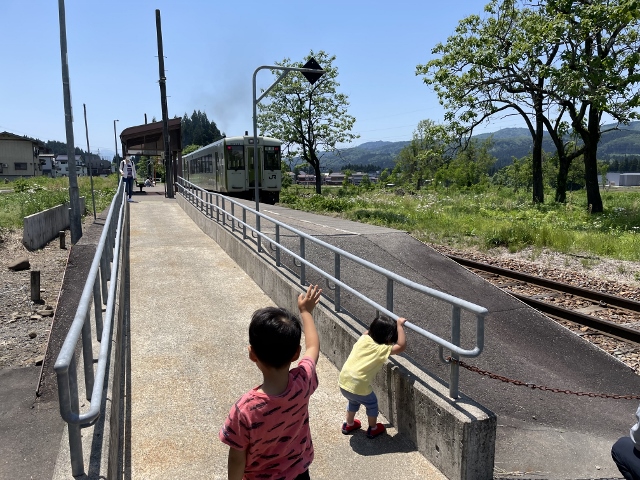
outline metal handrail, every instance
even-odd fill
[[[121,179],[111,204],[80,300],[75,316],[54,366],[57,376],[58,392],[61,416],[68,425],[72,476],[84,474],[84,465],[80,429],[93,425],[100,416],[104,384],[110,348],[116,296],[122,233],[127,213],[124,191],[124,183]],[[91,401],[89,409],[83,413],[79,412],[78,383],[75,356],[75,350],[81,335],[86,399]],[[101,343],[94,379],[94,371],[91,332],[90,309],[92,302],[94,306],[97,340]],[[101,302],[106,306],[104,324],[102,318]]]
[[[179,176],[177,185],[182,195],[208,217],[226,226],[226,218],[230,213],[224,207],[227,201],[242,208],[242,219],[231,214],[233,220],[243,227],[243,239],[247,239],[246,229],[250,230],[257,240],[257,250],[261,253],[260,239],[266,240],[269,245],[276,245],[276,266],[280,267],[280,251],[286,252],[293,258],[294,264],[300,268],[300,284],[305,285],[306,266],[310,268],[335,285],[334,309],[340,312],[340,295],[342,288],[379,311],[394,319],[400,318],[393,311],[393,286],[394,282],[431,297],[448,303],[452,306],[451,319],[451,339],[447,340],[407,321],[405,326],[439,345],[440,360],[450,365],[449,393],[451,398],[458,398],[459,367],[456,361],[459,357],[478,357],[484,348],[484,318],[488,312],[486,308],[426,286],[419,284],[296,229],[286,224],[261,213],[233,199],[217,193],[207,191]],[[344,257],[387,278],[387,308],[381,305],[340,280],[340,260]],[[334,253],[335,257],[335,271],[333,275],[305,259],[305,241],[309,241]],[[460,326],[462,309],[476,316],[476,345],[470,349],[460,348]],[[246,223],[246,211],[273,223],[276,227],[276,240],[272,238]],[[295,253],[280,243],[280,227],[300,237],[300,254]],[[444,357],[444,348],[451,352],[452,361]],[[221,203],[217,197],[215,203],[208,201],[212,195],[221,198]],[[222,212],[223,221],[218,220]]]

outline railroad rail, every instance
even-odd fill
[[[563,283],[475,261],[452,255],[446,255],[451,259],[463,266],[476,270],[493,274],[534,285],[540,287],[586,299],[596,303],[603,307],[612,306],[640,314],[640,302],[625,298]],[[546,302],[530,296],[520,294],[509,290],[508,293],[530,306],[556,319],[568,321],[585,326],[614,337],[640,344],[640,330],[627,327],[605,320]]]

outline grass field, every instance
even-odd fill
[[[69,202],[69,185],[67,177],[57,178],[41,177],[22,179],[2,185],[1,189],[9,191],[0,195],[0,229],[12,230],[23,227],[23,217]],[[101,212],[111,203],[117,187],[118,175],[111,175],[107,177],[94,177],[93,182],[96,211]],[[79,194],[87,199],[85,203],[87,212],[93,209],[91,190],[91,177],[78,177]]]
[[[602,214],[590,214],[586,205],[586,192],[569,192],[566,205],[553,202],[537,205],[532,205],[530,193],[492,187],[480,192],[448,192],[444,190],[422,190],[412,194],[404,193],[401,189],[360,191],[356,188],[325,188],[322,195],[316,195],[312,190],[293,186],[281,193],[281,204],[296,209],[336,215],[353,220],[405,230],[421,241],[453,246],[477,246],[483,249],[504,246],[513,252],[529,247],[550,249],[562,253],[585,254],[622,260],[640,261],[640,189],[611,189],[601,191],[605,210]],[[553,198],[553,192],[547,192],[547,198]]]

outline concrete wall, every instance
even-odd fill
[[[461,394],[461,398],[454,401],[448,397],[448,386],[438,378],[422,371],[401,357],[393,357],[376,377],[374,388],[378,394],[380,412],[396,426],[399,432],[409,437],[423,455],[451,480],[476,480],[493,479],[493,474],[497,420],[494,413]],[[297,312],[297,297],[303,288],[286,271],[278,269],[242,240],[241,233],[234,233],[206,217],[180,195],[176,195],[178,203],[203,231],[219,244],[247,273],[277,305]],[[348,316],[335,312],[321,303],[313,313],[320,337],[322,353],[340,369],[344,363],[363,328]]]
[[[58,236],[60,231],[67,229],[70,225],[69,214],[69,204],[64,204],[29,216],[24,218],[23,244],[30,250],[34,250],[39,249]],[[80,208],[81,212],[85,212],[85,197],[80,197]]]

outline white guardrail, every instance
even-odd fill
[[[232,230],[242,229],[243,240],[248,238],[247,231],[257,239],[257,248],[260,253],[262,239],[275,251],[275,263],[278,268],[283,267],[281,260],[282,251],[291,256],[295,264],[300,270],[299,278],[301,286],[306,284],[306,268],[308,267],[323,277],[334,292],[334,308],[337,313],[341,310],[340,295],[342,290],[347,291],[370,306],[396,320],[399,316],[393,313],[394,296],[394,284],[402,285],[422,294],[442,301],[451,305],[451,335],[449,341],[407,321],[405,326],[437,344],[441,361],[450,365],[449,394],[451,398],[459,398],[459,364],[455,361],[462,357],[476,357],[481,354],[484,346],[484,318],[488,312],[486,308],[414,282],[316,238],[257,211],[240,202],[220,194],[205,190],[179,176],[177,182],[178,191],[207,217],[225,225],[230,221]],[[387,285],[386,296],[386,306],[381,305],[341,280],[340,267],[342,258],[348,259],[386,278]],[[332,253],[334,257],[334,267],[331,273],[312,263],[304,256],[308,241]],[[461,328],[461,313],[463,309],[476,317],[476,332],[475,347],[466,350],[460,346]],[[297,236],[299,245],[298,252],[294,252],[280,242],[281,228]],[[269,222],[275,226],[275,239],[260,230],[260,219]],[[247,223],[247,212],[255,217],[256,228]],[[448,349],[454,362],[444,357],[444,349]],[[237,208],[241,209],[240,217],[236,216]]]

